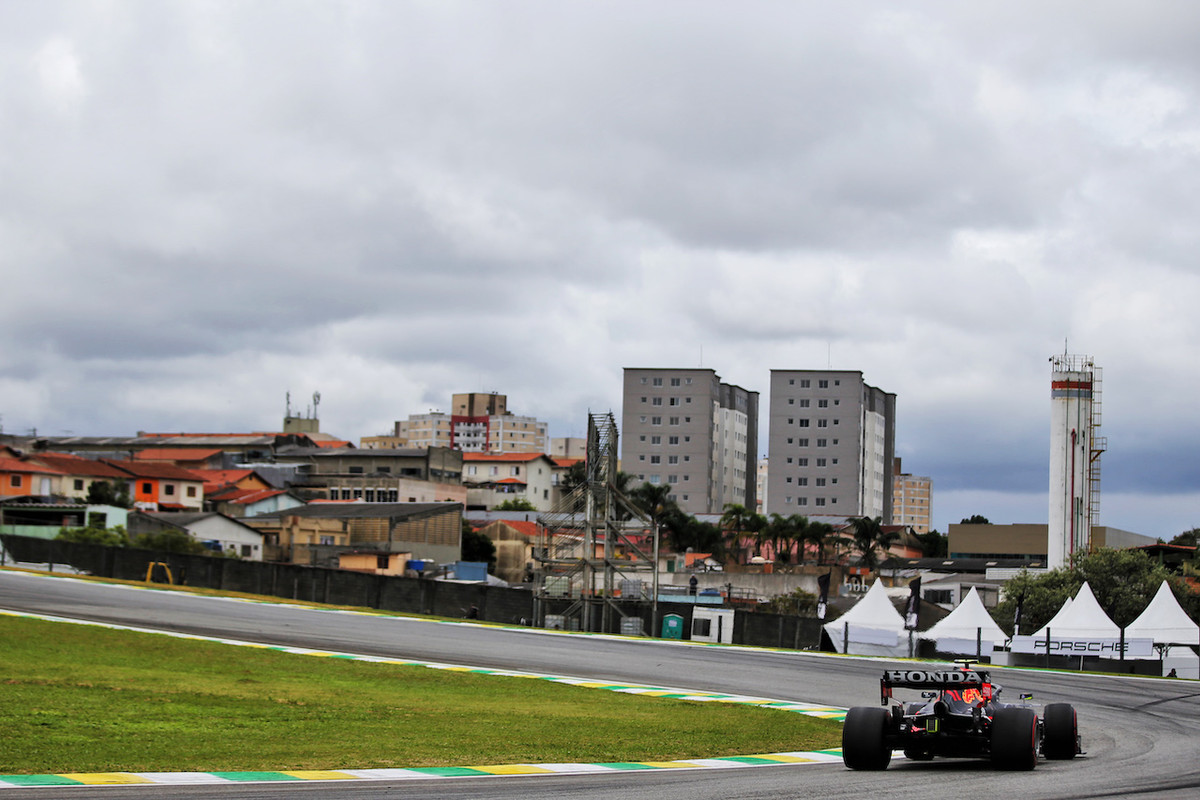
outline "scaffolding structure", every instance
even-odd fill
[[[555,622],[570,630],[617,632],[616,620],[621,620],[620,633],[647,633],[645,624],[634,616],[635,605],[650,601],[653,609],[657,607],[659,533],[645,512],[629,500],[618,486],[618,431],[612,412],[589,415],[584,481],[570,489],[551,512],[539,516],[539,533],[534,555],[537,598],[536,624],[547,626],[546,601],[559,600],[568,602]],[[630,631],[627,623],[633,623],[638,630]]]

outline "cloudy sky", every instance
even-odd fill
[[[907,471],[934,477],[936,527],[979,513],[996,522],[1045,522],[1051,354],[1090,354],[1104,370],[1102,523],[1166,538],[1200,523],[1200,378],[1197,355],[1200,297],[1200,4],[1171,2],[896,3],[884,2],[252,2],[0,2],[0,423],[6,433],[130,435],[139,430],[239,431],[279,429],[288,390],[297,408],[319,389],[322,430],[357,441],[412,413],[447,408],[453,391],[505,392],[511,410],[548,420],[552,436],[584,435],[587,411],[620,411],[622,366],[704,366],[766,398],[770,369],[849,368],[898,397],[897,445]]]

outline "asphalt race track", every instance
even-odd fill
[[[1069,701],[1077,707],[1086,756],[1067,762],[1043,762],[1030,773],[995,772],[984,762],[938,760],[918,763],[900,759],[882,773],[851,772],[840,765],[773,766],[724,770],[670,770],[619,774],[412,781],[263,784],[170,787],[169,796],[184,798],[421,798],[580,798],[678,800],[817,797],[832,798],[919,797],[924,798],[1195,798],[1200,792],[1200,686],[1192,681],[1155,680],[994,669],[992,679],[1005,687],[1005,700],[1031,690],[1036,704]],[[68,579],[48,579],[0,569],[0,608],[275,644],[651,684],[845,706],[877,704],[879,673],[893,662],[601,637],[548,635],[540,632],[338,613],[118,587]],[[0,800],[53,797],[122,799],[161,796],[163,787],[101,786],[0,790]]]

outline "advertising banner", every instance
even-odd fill
[[[1049,655],[1091,656],[1117,659],[1121,658],[1121,640],[1105,638],[1099,639],[1081,639],[1052,637],[1049,637]],[[1124,657],[1128,659],[1139,659],[1156,658],[1152,638],[1135,638],[1124,640]],[[1043,655],[1047,653],[1047,637],[1017,636],[1012,639],[1011,652]]]

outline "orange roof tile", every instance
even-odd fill
[[[525,462],[549,457],[541,453],[504,453],[498,454],[463,452],[463,461],[488,461],[511,462]]]
[[[29,459],[58,471],[60,474],[98,478],[107,478],[126,479],[130,476],[123,471],[101,461],[68,454],[50,453],[41,453],[29,456]]]
[[[143,478],[154,478],[198,482],[202,483],[203,479],[191,471],[170,463],[149,461],[121,461],[104,459],[103,462],[126,472],[134,477]]]
[[[56,474],[63,474],[59,470],[15,458],[0,458],[0,472],[19,473]]]
[[[219,455],[224,451],[218,448],[211,449],[181,448],[152,448],[139,451],[134,454],[134,460],[147,461],[204,461]]]

